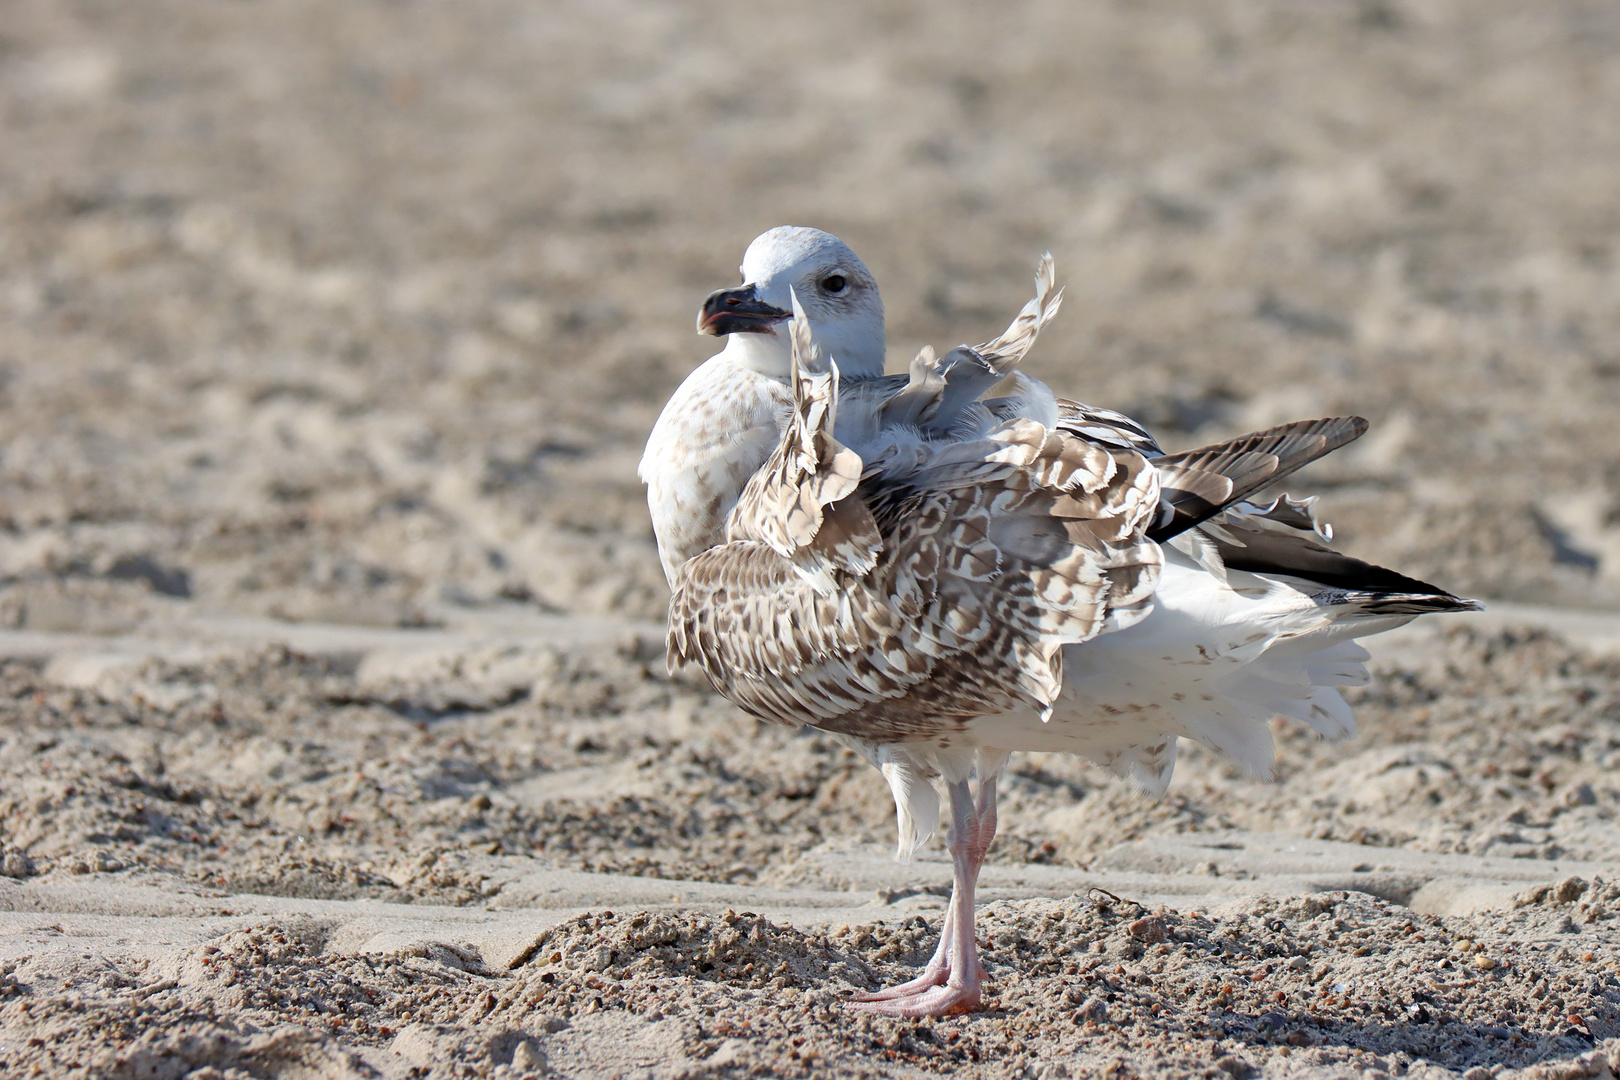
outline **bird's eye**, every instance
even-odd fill
[[[844,290],[846,286],[846,280],[844,276],[835,274],[824,279],[821,284],[827,292],[836,294]]]

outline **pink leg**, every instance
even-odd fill
[[[996,779],[981,780],[976,804],[966,780],[949,785],[953,824],[949,837],[955,870],[952,897],[946,913],[939,946],[921,976],[902,985],[872,994],[859,995],[851,1004],[852,1008],[898,1017],[945,1016],[971,1011],[980,1005],[983,977],[974,930],[974,892],[977,878],[996,827]]]
[[[998,775],[993,775],[988,778],[980,781],[978,796],[976,802],[977,834],[975,838],[977,857],[981,865],[995,836],[997,829],[997,785]],[[975,870],[975,882],[977,874]]]

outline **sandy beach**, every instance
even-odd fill
[[[1602,3],[855,4],[739,9],[715,3],[112,3],[12,0],[0,6],[0,1076],[157,1078],[728,1077],[1604,1078],[1620,1072],[1620,318],[1620,13]],[[847,996],[904,977],[932,952],[952,874],[938,840],[906,866],[892,861],[894,807],[879,775],[829,738],[762,725],[663,665],[664,584],[634,467],[668,393],[715,345],[691,329],[702,296],[729,283],[749,238],[784,221],[829,228],[857,248],[885,290],[893,370],[918,349],[993,335],[1024,300],[1038,254],[1055,254],[1066,307],[1028,361],[1059,393],[1132,412],[1180,448],[1298,417],[1357,412],[1372,434],[1288,481],[1318,503],[1346,550],[1487,601],[1486,614],[1437,618],[1374,641],[1373,685],[1352,692],[1361,732],[1333,745],[1279,724],[1277,778],[1264,784],[1189,746],[1167,798],[1149,802],[1085,763],[1050,755],[1013,759],[978,916],[991,987],[983,1013],[920,1023],[851,1015]]]

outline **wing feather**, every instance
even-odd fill
[[[1227,507],[1366,433],[1368,422],[1360,417],[1333,417],[1317,420],[1292,422],[1207,447],[1161,457],[1154,461],[1161,474],[1161,492],[1169,511],[1168,518],[1149,533],[1157,541],[1167,540],[1203,522]]]

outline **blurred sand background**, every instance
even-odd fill
[[[639,3],[0,0],[0,1075],[161,1077],[879,1075],[1459,1075],[1496,1066],[1574,1078],[1620,1066],[1615,882],[1620,850],[1620,7],[1595,2],[829,3],[811,6]],[[850,1019],[836,1002],[925,958],[950,874],[938,848],[909,868],[887,863],[893,811],[878,776],[824,739],[759,728],[711,694],[663,676],[660,621],[666,596],[633,466],[662,401],[715,344],[691,331],[701,297],[730,282],[747,241],[781,222],[829,228],[859,251],[884,287],[894,367],[917,349],[992,335],[1025,298],[1036,256],[1054,252],[1067,301],[1029,363],[1061,393],[1132,412],[1181,447],[1296,417],[1355,411],[1374,421],[1370,436],[1298,477],[1352,552],[1493,602],[1493,614],[1392,639],[1359,703],[1363,735],[1336,747],[1280,730],[1280,783],[1262,787],[1191,751],[1167,800],[1150,805],[1075,761],[1015,760],[984,916],[996,995],[985,1015],[923,1024]]]

